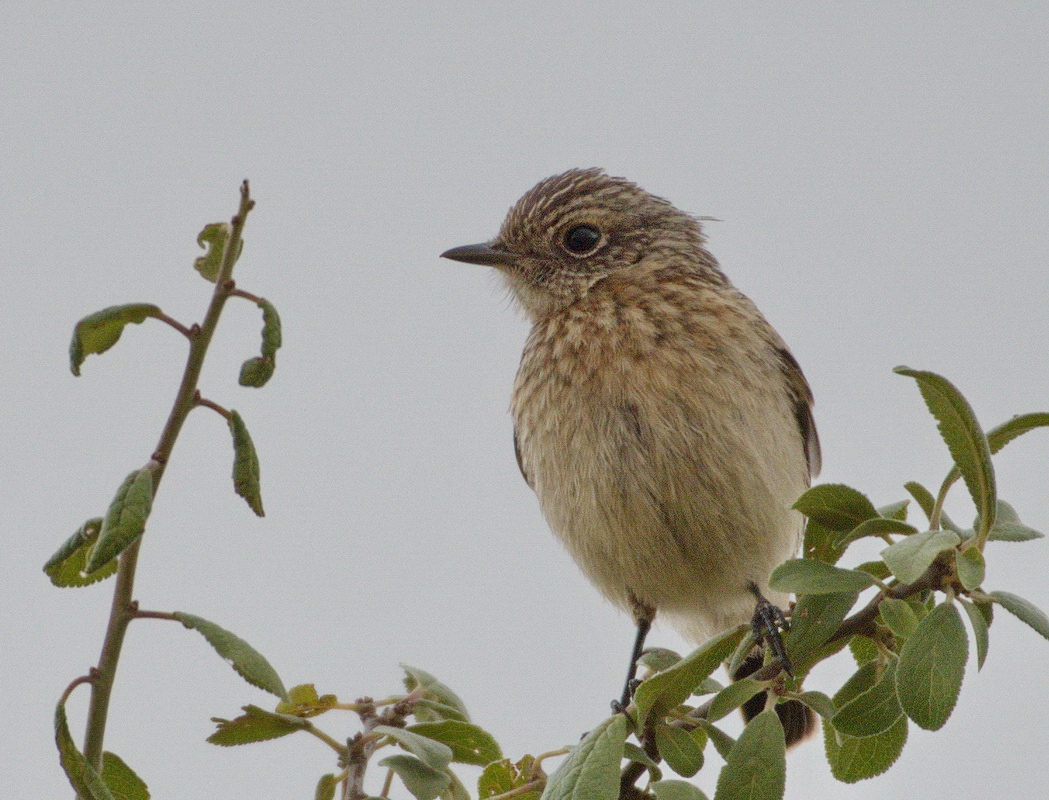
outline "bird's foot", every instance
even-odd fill
[[[756,584],[751,582],[748,587],[755,597],[757,602],[751,624],[756,642],[767,646],[787,674],[794,678],[793,666],[787,654],[780,631],[788,631],[790,627],[783,611],[764,597]]]

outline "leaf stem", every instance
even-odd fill
[[[181,429],[194,404],[194,398],[205,357],[224,305],[234,288],[231,277],[247,215],[255,205],[245,180],[241,187],[241,199],[237,214],[232,220],[232,230],[226,245],[213,293],[203,321],[200,325],[186,330],[190,343],[185,369],[176,397],[154,453],[152,463],[154,496]],[[87,762],[97,770],[101,770],[104,737],[109,705],[123,642],[127,627],[136,614],[133,599],[134,581],[142,537],[123,551],[120,558],[109,619],[92,687],[85,737],[84,752]]]
[[[169,325],[182,334],[188,339],[193,339],[194,333],[192,329],[185,326],[162,311],[154,315],[155,318]]]
[[[264,301],[263,299],[253,294],[239,288],[235,288],[230,292],[231,296],[239,297],[250,301],[260,306]]]
[[[63,692],[59,700],[59,705],[64,705],[75,689],[79,686],[86,683],[93,683],[96,678],[93,670],[90,674],[80,676],[72,681],[70,683]]]
[[[216,403],[201,396],[198,390],[194,397],[194,405],[208,408],[214,411],[229,421],[231,415],[230,411]]]

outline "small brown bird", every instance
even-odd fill
[[[733,287],[707,249],[699,220],[628,181],[594,169],[576,170],[542,180],[511,208],[497,236],[489,242],[450,249],[443,257],[498,268],[532,323],[513,391],[514,445],[522,475],[537,495],[547,522],[589,578],[610,601],[631,613],[639,626],[629,676],[656,613],[695,643],[752,618],[755,608],[754,586],[780,606],[789,598],[766,589],[771,569],[798,553],[804,521],[791,507],[820,468],[820,453],[808,384],[785,343],[746,296]],[[803,737],[809,719],[796,703],[779,705],[789,739]]]

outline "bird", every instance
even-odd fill
[[[628,180],[591,168],[570,170],[540,181],[511,207],[494,239],[445,251],[444,258],[496,268],[531,324],[512,392],[513,444],[521,474],[535,493],[546,522],[589,579],[610,602],[631,614],[638,628],[621,705],[626,705],[646,636],[657,615],[694,644],[755,617],[755,600],[784,608],[789,596],[768,588],[771,570],[797,554],[803,538],[804,517],[791,507],[820,470],[821,456],[810,387],[790,349],[749,298],[733,286],[707,247],[702,221]],[[804,737],[815,724],[810,711],[793,701],[777,706],[790,744]],[[765,705],[760,694],[748,713],[752,717]],[[755,654],[744,669],[755,670],[762,660]]]

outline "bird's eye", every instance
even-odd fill
[[[566,232],[564,239],[564,247],[572,253],[579,255],[585,255],[595,250],[601,240],[601,231],[591,224],[582,224],[573,227]]]

